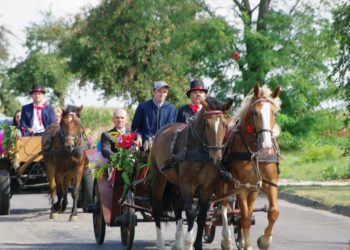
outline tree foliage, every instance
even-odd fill
[[[62,44],[62,50],[65,55],[70,58],[69,64],[74,73],[79,73],[83,84],[87,81],[93,81],[95,87],[103,90],[106,97],[122,96],[132,101],[143,101],[150,97],[151,82],[158,80],[165,80],[171,85],[170,100],[175,103],[182,103],[185,99],[185,91],[188,87],[189,78],[200,76],[199,68],[215,66],[219,64],[227,54],[230,49],[230,41],[234,37],[232,31],[222,18],[211,18],[201,14],[202,10],[197,4],[187,0],[105,0],[98,6],[77,17],[70,34]]]
[[[339,59],[334,71],[334,73],[339,75],[339,84],[343,87],[346,101],[348,102],[347,109],[350,113],[350,25],[349,27],[350,21],[350,3],[344,3],[343,5],[334,10],[333,14],[334,18],[333,30],[334,32],[333,34],[339,43],[340,47],[339,55]]]
[[[27,95],[29,90],[33,84],[41,84],[46,87],[52,89],[54,99],[63,105],[68,86],[73,78],[71,73],[67,65],[65,58],[60,55],[58,45],[60,41],[67,29],[67,26],[64,20],[56,19],[53,17],[52,13],[48,12],[44,14],[43,22],[39,24],[33,24],[26,29],[26,40],[25,45],[28,51],[27,57],[22,61],[18,63],[8,71],[10,80],[12,86],[21,86],[21,88],[13,87],[12,90],[14,95]]]

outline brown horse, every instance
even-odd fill
[[[158,249],[165,249],[161,231],[162,204],[163,194],[168,181],[178,187],[181,193],[181,199],[174,205],[177,227],[175,249],[192,249],[193,243],[196,249],[202,249],[202,236],[206,218],[209,202],[213,192],[213,184],[218,180],[219,176],[218,165],[221,161],[225,135],[227,128],[227,120],[224,114],[232,105],[232,99],[225,103],[219,102],[212,98],[208,98],[200,103],[203,107],[194,121],[188,125],[176,123],[165,126],[155,135],[151,152],[152,189],[152,200],[151,204],[157,232],[157,245]],[[198,225],[197,237],[195,243],[193,237],[193,226],[197,211],[192,207],[193,199],[193,195],[196,190],[199,192],[199,210],[197,219]],[[182,228],[182,219],[181,215],[184,207],[188,225],[187,233],[184,240]]]
[[[278,189],[277,183],[278,179],[279,148],[275,139],[278,135],[280,130],[276,122],[276,115],[280,108],[281,102],[278,96],[281,88],[278,85],[273,92],[266,86],[260,87],[256,84],[253,89],[253,93],[245,98],[236,116],[238,120],[237,124],[231,133],[230,138],[229,147],[223,158],[224,164],[232,176],[231,181],[235,187],[228,185],[221,191],[227,194],[227,189],[237,193],[237,199],[240,210],[240,216],[242,232],[242,241],[237,243],[240,249],[252,249],[250,238],[250,229],[254,203],[258,195],[257,191],[262,190],[266,195],[269,203],[268,216],[268,225],[265,229],[264,233],[258,240],[258,245],[260,249],[268,249],[272,240],[272,228],[279,215],[279,210],[277,205]],[[223,249],[232,249],[230,231],[228,230],[227,211],[228,201],[223,202],[222,212],[223,230],[222,234],[223,238],[221,244]]]
[[[44,132],[42,140],[44,160],[48,178],[52,204],[50,218],[56,219],[59,213],[65,211],[68,202],[67,197],[68,190],[71,185],[73,186],[72,190],[73,206],[69,220],[73,221],[77,220],[77,204],[81,180],[88,162],[85,152],[87,148],[87,143],[80,121],[80,114],[82,107],[69,106],[65,109],[61,108],[63,112],[61,121],[59,125],[52,125]],[[47,140],[50,140],[51,146],[49,150],[46,148]]]

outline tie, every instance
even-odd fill
[[[188,105],[191,110],[195,113],[197,113],[200,107],[198,104],[190,104]]]
[[[44,107],[45,106],[40,106],[34,105],[34,109],[39,110],[41,111]]]
[[[36,110],[36,115],[39,122],[40,126],[43,126],[41,113],[40,111],[46,106],[45,102],[42,106],[36,105],[34,105],[34,109]]]

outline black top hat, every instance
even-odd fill
[[[30,94],[34,93],[35,92],[41,92],[45,94],[46,93],[44,89],[41,85],[32,85],[32,90],[31,88]]]
[[[191,91],[202,91],[206,93],[209,91],[204,87],[204,86],[203,82],[200,80],[192,80],[190,83],[190,87],[187,91],[187,94],[186,92],[188,99],[190,96]]]

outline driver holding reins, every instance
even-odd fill
[[[203,82],[200,80],[192,80],[190,83],[190,87],[187,91],[186,93],[187,97],[191,100],[191,103],[183,106],[178,109],[178,113],[177,115],[176,122],[183,123],[190,123],[190,122],[198,113],[201,109],[202,107],[203,106],[199,103],[206,98],[206,95],[208,91],[204,86]]]
[[[22,109],[21,114],[20,127],[22,131],[24,136],[33,136],[31,135],[41,136],[48,126],[55,123],[55,113],[53,107],[45,103],[45,92],[44,88],[40,85],[33,85],[31,90],[30,95],[33,101],[32,103],[23,106]]]

